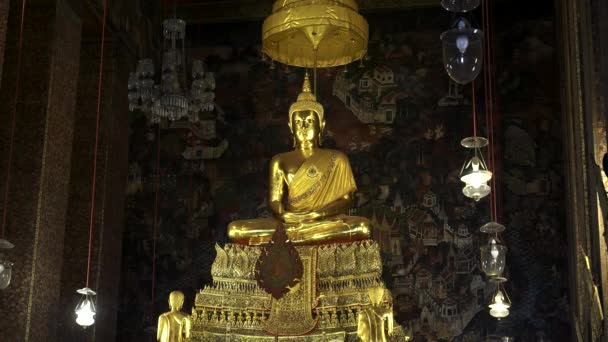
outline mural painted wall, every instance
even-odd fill
[[[441,65],[440,32],[449,25],[450,18],[438,9],[367,15],[371,29],[369,57],[362,63],[319,72],[319,100],[325,105],[327,121],[324,146],[348,153],[359,188],[354,213],[371,218],[374,225],[374,238],[381,244],[387,284],[393,292],[397,320],[414,328],[417,341],[479,341],[481,336],[497,331],[524,341],[558,341],[569,333],[567,311],[565,232],[563,224],[561,131],[551,1],[540,1],[537,8],[516,16],[496,23],[497,84],[499,91],[498,140],[502,170],[499,174],[501,221],[508,227],[504,237],[509,248],[507,273],[510,279],[507,289],[514,304],[510,317],[497,322],[488,316],[486,307],[492,288],[479,269],[479,246],[487,242],[477,229],[490,218],[487,198],[477,203],[462,196],[458,174],[465,156],[459,140],[471,134],[471,89],[450,83]],[[227,242],[226,227],[231,220],[270,215],[266,205],[268,162],[273,155],[291,149],[287,118],[288,108],[299,92],[304,71],[272,64],[259,58],[259,22],[242,24],[189,27],[193,57],[205,57],[208,70],[216,72],[218,108],[193,128],[184,122],[162,127],[160,137],[142,116],[133,115],[130,148],[130,173],[123,259],[121,322],[121,341],[141,340],[144,328],[155,325],[156,315],[165,310],[168,293],[175,288],[186,291],[188,311],[197,289],[210,282],[210,266],[215,256],[214,244]],[[161,187],[154,312],[150,316],[151,269],[155,158],[158,138],[161,144]]]

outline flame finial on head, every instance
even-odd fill
[[[304,81],[302,89],[303,94],[304,93],[311,93],[311,88],[310,81],[309,77],[308,72],[306,72]]]
[[[315,95],[311,91],[311,86],[309,76],[306,72],[304,79],[302,90],[298,97],[296,102],[291,105],[289,111],[289,123],[291,126],[291,121],[294,113],[304,111],[312,111],[316,113],[319,119],[319,122],[321,126],[321,131],[324,127],[325,120],[324,117],[324,111],[323,107],[317,100]]]

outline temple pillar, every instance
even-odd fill
[[[98,311],[95,325],[86,331],[75,324],[73,311],[80,297],[75,291],[84,287],[87,268],[87,259],[95,135],[100,45],[99,36],[92,36],[82,43],[78,94],[72,155],[73,156],[68,211],[69,215],[66,223],[65,246],[63,253],[64,266],[62,271],[61,304],[64,309],[60,321],[61,341],[81,340],[85,334],[88,341],[114,341],[116,332],[121,268],[121,256],[125,192],[128,169],[128,109],[127,88],[128,68],[135,64],[130,60],[124,45],[106,32],[100,125],[100,136],[97,161],[97,171],[90,287],[97,292],[97,303]]]
[[[565,153],[565,185],[566,225],[568,232],[570,319],[573,327],[571,341],[606,341],[607,320],[603,319],[608,300],[608,260],[604,226],[608,203],[603,183],[601,166],[603,154],[600,147],[606,143],[605,131],[606,120],[602,110],[602,93],[607,88],[602,84],[605,74],[602,68],[606,52],[605,41],[605,33],[598,35],[605,26],[605,19],[597,13],[606,13],[607,8],[602,1],[588,0],[564,0],[555,3],[557,7],[558,45],[561,76],[561,104],[563,128],[562,140]]]
[[[59,305],[60,282],[69,186],[69,177],[71,166],[72,139],[80,54],[81,30],[81,19],[64,0],[41,0],[28,2],[24,24],[23,51],[23,67],[21,71],[21,93],[16,120],[15,146],[7,210],[8,216],[6,236],[16,247],[6,255],[14,262],[13,277],[10,287],[0,293],[0,306],[2,314],[0,321],[0,336],[3,341],[58,341],[56,334],[58,313],[66,309]],[[13,0],[9,10],[0,98],[0,192],[4,194],[13,100],[17,71],[17,43],[21,13],[21,0]],[[4,0],[0,8],[8,3]]]

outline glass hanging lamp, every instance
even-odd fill
[[[480,232],[488,234],[496,234],[502,232],[506,229],[505,226],[499,223],[492,221],[487,223],[480,227]]]
[[[75,310],[76,318],[76,323],[81,326],[85,328],[90,326],[95,323],[95,318],[96,310],[95,299],[96,293],[91,288],[86,287],[77,291],[77,293],[81,294],[82,296]]]
[[[452,29],[443,32],[441,36],[443,53],[443,61],[447,74],[456,82],[462,84],[466,84],[474,80],[479,74],[481,70],[483,62],[483,31],[471,27],[470,23],[464,18],[458,18]]]
[[[442,7],[448,11],[453,12],[468,12],[478,7],[480,3],[480,0],[441,0]]]
[[[492,302],[488,306],[490,309],[490,315],[495,318],[500,319],[507,317],[510,313],[509,309],[511,308],[511,302],[505,289],[504,290],[503,282],[498,282],[496,290],[492,298]]]
[[[13,263],[7,259],[0,252],[0,290],[7,289],[10,283],[12,276],[12,271]],[[7,240],[3,239],[0,239],[0,250],[5,249],[11,249],[15,246]]]
[[[492,172],[489,171],[480,149],[488,145],[488,140],[482,137],[469,137],[461,140],[461,145],[470,151],[469,155],[462,168],[460,175],[460,180],[466,184],[462,191],[464,195],[477,201],[489,194],[491,190],[487,183],[492,177]]]
[[[497,279],[501,276],[505,268],[506,258],[506,254],[507,248],[503,245],[499,243],[497,236],[492,236],[489,240],[488,244],[480,248],[481,252],[481,269],[488,277]]]

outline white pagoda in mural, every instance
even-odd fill
[[[344,73],[339,73],[336,77],[333,86],[333,94],[341,100],[344,104],[362,123],[369,124],[377,123],[384,124],[392,124],[399,113],[398,102],[400,99],[408,96],[398,88],[398,74],[388,66],[384,65],[376,68],[370,73],[366,73],[359,79],[348,79]]]

